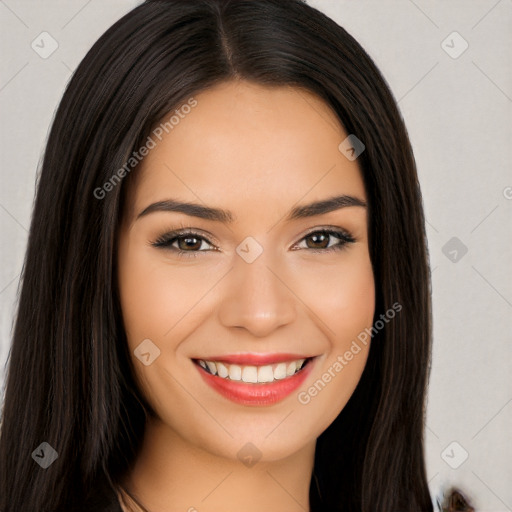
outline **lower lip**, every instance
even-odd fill
[[[299,387],[303,383],[310,373],[314,362],[314,357],[299,372],[290,377],[280,380],[276,380],[271,383],[260,384],[248,383],[226,379],[212,375],[204,370],[201,366],[195,364],[206,383],[223,396],[228,399],[239,404],[260,406],[271,405],[284,399]]]

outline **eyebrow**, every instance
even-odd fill
[[[229,211],[217,208],[205,206],[195,203],[182,202],[174,199],[165,199],[151,204],[142,210],[137,216],[136,220],[153,212],[180,212],[187,215],[207,220],[228,223],[232,222],[237,218]],[[341,195],[299,206],[292,208],[285,220],[288,221],[312,217],[328,213],[342,208],[355,206],[360,207],[366,207],[367,205],[365,201],[357,197],[349,195]]]

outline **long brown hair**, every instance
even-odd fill
[[[52,125],[38,182],[9,362],[0,438],[0,508],[1,512],[77,510],[90,493],[98,492],[99,481],[116,488],[137,456],[144,430],[146,404],[136,388],[121,319],[116,279],[116,241],[123,186],[122,182],[104,194],[98,192],[148,136],[155,122],[199,92],[225,80],[242,79],[270,86],[289,85],[305,88],[321,97],[335,111],[346,131],[364,142],[365,150],[358,158],[368,196],[370,253],[376,284],[376,321],[396,302],[402,304],[402,312],[374,336],[364,373],[355,392],[339,416],[318,439],[310,493],[311,511],[432,511],[425,470],[423,437],[425,397],[430,367],[431,337],[430,281],[423,210],[414,157],[404,123],[395,100],[378,68],[356,40],[330,18],[299,0],[148,0],[127,14],[102,35],[77,68],[65,92]],[[44,441],[59,454],[51,466],[43,470],[30,455]]]

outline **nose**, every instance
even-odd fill
[[[234,267],[228,274],[228,278],[224,284],[224,294],[219,310],[219,318],[221,323],[228,328],[236,327],[245,329],[256,337],[265,337],[278,328],[287,325],[294,321],[296,315],[297,299],[293,293],[293,289],[281,268],[270,262],[264,252],[254,261],[249,264],[241,258],[235,258]]]

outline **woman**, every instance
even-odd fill
[[[421,197],[410,143],[396,104],[380,72],[358,43],[332,20],[298,0],[148,0],[121,19],[98,40],[75,72],[55,116],[39,179],[8,372],[0,442],[0,507],[1,511],[138,510],[159,511],[192,510],[433,511],[426,479],[423,450],[424,405],[430,365],[431,322],[429,273]]]

